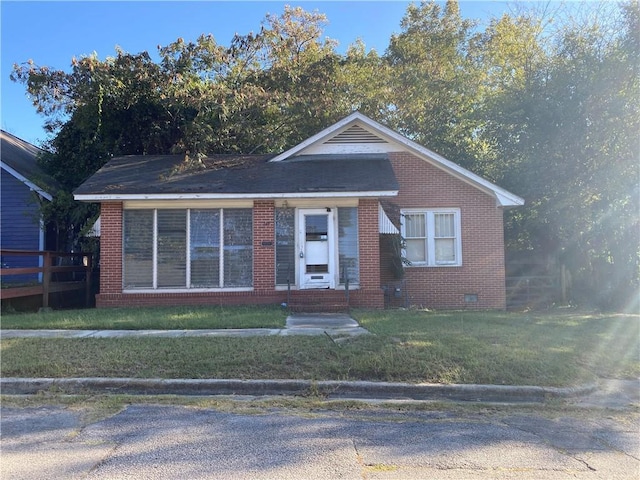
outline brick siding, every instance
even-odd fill
[[[391,200],[399,209],[412,208],[459,208],[461,213],[462,243],[462,267],[405,267],[405,278],[410,304],[427,308],[444,309],[472,308],[479,309],[504,309],[506,305],[503,227],[503,210],[496,206],[495,198],[408,153],[395,153],[389,155],[400,187],[399,195]],[[381,277],[383,285],[397,283],[390,270],[385,268],[383,251],[383,271]],[[464,300],[465,294],[478,294],[478,304],[467,304]]]
[[[100,259],[100,293],[97,300],[97,305],[100,306],[100,296],[107,294],[122,293],[122,247],[123,243],[122,234],[123,208],[121,202],[103,202],[101,205],[101,211],[100,215],[101,221],[101,235],[100,240],[101,244]]]
[[[408,153],[392,153],[390,157],[400,188],[399,195],[391,200],[398,209],[413,208],[459,208],[461,213],[462,267],[408,267],[404,276],[410,305],[439,309],[475,308],[480,309],[505,309],[503,213],[493,197]],[[249,292],[122,293],[122,202],[103,202],[101,208],[101,255],[100,292],[96,299],[97,307],[169,305],[183,304],[190,305],[278,304],[287,301],[287,291],[275,291],[275,266],[274,201],[258,200],[254,202],[253,218],[254,238],[254,290]],[[388,253],[381,248],[378,230],[378,199],[360,199],[358,209],[360,281],[360,288],[350,292],[350,305],[356,307],[381,308],[385,305],[382,286],[398,283],[388,267]],[[325,291],[299,291],[297,295],[312,299],[325,292]],[[478,304],[465,304],[464,294],[477,294]],[[326,294],[335,296],[336,292],[327,290]]]
[[[274,227],[275,215],[275,206],[274,201],[255,201],[253,210],[254,258],[254,276],[253,283],[254,289],[260,291],[264,290],[273,291],[275,288],[275,231]]]
[[[254,240],[253,291],[237,292],[192,292],[168,293],[164,292],[152,293],[122,293],[122,202],[104,202],[101,207],[101,251],[100,292],[96,297],[96,306],[101,307],[141,306],[202,305],[234,305],[279,304],[287,301],[287,291],[275,290],[275,257],[274,202],[270,200],[258,200],[254,202],[253,219]],[[359,214],[360,234],[359,238],[361,273],[361,286],[360,290],[350,292],[350,305],[357,307],[384,307],[383,294],[379,287],[379,249],[377,223],[377,200],[361,200]],[[297,298],[312,301],[326,297],[331,301],[345,297],[344,291],[321,290],[306,290],[294,292]]]

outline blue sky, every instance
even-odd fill
[[[1,102],[0,122],[2,129],[37,145],[47,138],[42,126],[44,119],[38,115],[26,96],[24,86],[10,81],[9,76],[14,63],[22,63],[32,59],[36,64],[69,71],[71,58],[96,52],[101,60],[114,54],[116,45],[131,53],[145,51],[154,54],[158,45],[165,46],[180,37],[193,41],[201,34],[212,34],[220,45],[228,45],[234,33],[245,34],[259,30],[262,21],[267,13],[281,14],[286,4],[302,6],[307,12],[316,10],[327,15],[329,23],[325,30],[325,35],[340,42],[340,52],[360,37],[369,49],[374,48],[380,53],[384,53],[392,33],[400,33],[400,22],[410,1],[306,1],[292,2],[252,1],[205,1],[183,2],[154,1],[134,2],[119,1],[105,2],[54,2],[10,1],[2,0],[0,4],[1,32],[0,98]],[[478,1],[463,1],[459,3],[463,16],[485,22],[492,16],[499,16],[510,8],[507,2],[494,0]]]

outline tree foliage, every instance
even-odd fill
[[[637,293],[639,281],[638,220],[639,209],[638,170],[640,19],[638,1],[589,9],[596,14],[588,17],[527,9],[492,19],[484,29],[461,17],[456,0],[449,0],[443,6],[430,0],[408,6],[398,34],[393,35],[382,56],[358,41],[339,54],[337,42],[323,36],[327,18],[321,13],[286,7],[281,15],[267,15],[256,33],[235,36],[228,46],[221,45],[210,35],[159,46],[155,58],[146,52],[133,54],[116,49],[115,56],[100,60],[96,54],[72,60],[69,72],[27,62],[14,68],[11,78],[24,84],[37,110],[45,116],[52,138],[42,162],[48,172],[62,184],[65,192],[45,213],[74,239],[88,217],[97,215],[95,207],[74,203],[69,193],[114,155],[185,153],[191,158],[213,153],[272,153],[291,147],[356,109],[524,197],[527,206],[508,212],[506,219],[507,248],[551,256],[567,265],[574,276],[577,296],[620,305]]]

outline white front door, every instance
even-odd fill
[[[335,288],[335,238],[334,209],[324,209],[300,209],[298,220],[299,229],[298,236],[300,278],[300,288]]]

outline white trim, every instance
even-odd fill
[[[195,201],[191,200],[129,200],[123,201],[123,209],[149,209],[153,208],[164,209],[200,209],[239,208],[253,208],[254,204],[254,200],[241,200],[201,200]]]
[[[187,207],[186,220],[186,266],[185,271],[186,275],[185,282],[187,288],[190,288],[191,284],[191,209]]]
[[[218,288],[224,288],[224,259],[225,253],[224,249],[225,245],[224,238],[224,208],[220,208],[219,211],[219,227],[218,225],[219,233],[218,231],[219,236],[218,243],[219,247],[218,258],[218,266],[219,274],[218,285],[223,286]],[[252,242],[254,241],[254,237],[253,226],[252,229]],[[254,281],[253,274],[254,272],[252,272],[252,285]],[[253,220],[253,210],[252,212],[252,222]],[[252,253],[252,255],[252,261],[254,258]]]
[[[158,287],[158,212],[165,209],[152,208],[154,209],[147,209],[153,211],[152,268],[152,286],[139,288],[126,288],[124,285],[126,269],[125,271],[124,229],[122,237],[122,251],[123,293],[134,293],[193,292],[236,291],[252,291],[254,287],[191,287],[191,212],[193,209],[189,208],[185,208],[178,209],[186,211],[186,246],[185,287]],[[224,237],[224,212],[225,208],[215,208],[219,213],[219,227],[220,251],[218,260],[219,264],[219,272],[218,285],[224,285],[224,258],[225,254],[223,245]],[[252,226],[252,242],[255,233]]]
[[[180,288],[173,287],[169,288],[165,288],[151,289],[147,288],[133,289],[123,289],[122,294],[159,294],[174,293],[178,294],[193,293],[216,293],[239,292],[250,292],[255,289],[252,287],[242,287],[222,288],[218,287],[214,288]]]
[[[5,170],[10,174],[27,186],[30,190],[34,191],[47,200],[52,202],[53,196],[44,190],[9,166],[3,162],[0,161],[0,167]]]
[[[377,133],[401,145],[408,150],[460,179],[486,192],[494,195],[498,206],[504,207],[524,205],[524,199],[498,186],[428,149],[365,116],[357,111],[347,117],[292,148],[270,160],[270,162],[276,162],[284,160],[301,152],[312,145],[323,141],[328,137],[338,134],[340,130],[345,129],[358,122],[363,124]]]
[[[354,112],[354,113],[341,120],[329,127],[314,135],[306,140],[286,151],[269,160],[271,162],[279,162],[293,156],[306,148],[316,143],[319,143],[331,136],[338,133],[339,130],[346,129],[357,120],[363,120],[365,124],[367,124],[372,121],[358,112]]]
[[[153,234],[152,257],[152,286],[155,291],[158,287],[157,277],[158,271],[157,265],[158,255],[157,249],[158,239],[158,220],[157,222],[158,213],[157,209],[153,209]],[[124,253],[124,248],[123,250],[123,255]],[[123,256],[123,261],[124,259],[124,254]]]
[[[385,190],[381,191],[327,192],[285,193],[263,193],[205,194],[92,194],[74,194],[74,199],[80,201],[121,201],[164,200],[219,200],[248,199],[288,199],[311,198],[344,198],[377,197],[389,197],[398,195],[398,190]]]
[[[423,214],[425,217],[425,243],[426,241],[425,250],[426,258],[424,262],[414,262],[408,267],[461,267],[463,263],[462,260],[462,240],[461,217],[461,210],[458,208],[409,208],[401,210],[401,219],[407,214]],[[454,219],[456,232],[455,241],[455,252],[456,258],[455,262],[445,262],[437,263],[435,251],[435,229],[434,220],[436,214],[454,214]],[[402,236],[406,239],[405,223],[401,222]],[[403,255],[406,259],[406,250],[403,249]]]

